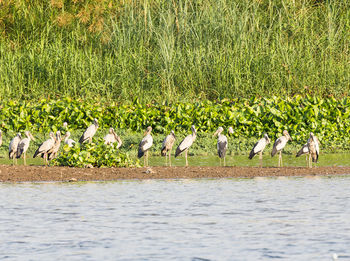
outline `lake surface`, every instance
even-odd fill
[[[157,180],[77,183],[46,183],[0,184],[0,260],[269,260],[273,258],[287,260],[332,260],[332,255],[336,253],[340,260],[350,260],[350,175],[336,177],[290,178],[221,179],[181,180]]]

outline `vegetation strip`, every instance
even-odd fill
[[[155,99],[171,101],[189,101],[197,99],[213,99],[227,97],[248,97],[255,95],[269,97],[273,95],[287,96],[306,93],[325,97],[332,94],[338,98],[349,95],[349,46],[350,32],[349,27],[350,1],[300,1],[278,0],[273,1],[229,0],[207,1],[179,0],[116,1],[88,0],[71,1],[57,0],[2,0],[0,4],[0,98],[35,100],[39,97],[49,97],[65,96],[103,99],[110,101],[117,100],[126,101],[140,96],[145,103]]]

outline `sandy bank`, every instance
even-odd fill
[[[350,167],[319,167],[311,169],[300,167],[294,167],[274,168],[268,167],[264,168],[250,167],[162,167],[140,168],[95,168],[87,169],[63,167],[26,166],[18,166],[0,165],[0,182],[23,182],[27,181],[31,182],[46,181],[67,181],[72,180],[83,181],[106,180],[135,179],[164,179],[193,178],[215,178],[238,177],[244,177],[248,178],[259,177],[290,176],[334,175],[341,175],[350,174]]]

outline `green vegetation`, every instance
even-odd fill
[[[54,165],[74,167],[136,167],[140,166],[138,160],[134,160],[130,159],[129,155],[121,152],[112,146],[108,146],[104,144],[102,139],[100,139],[98,144],[93,143],[91,144],[84,144],[82,147],[77,144],[71,148],[66,145],[64,146],[63,153],[60,154],[58,158],[53,160],[52,164]]]
[[[333,96],[339,99],[349,94],[350,65],[349,60],[350,40],[350,2],[339,0],[320,1],[260,0],[173,0],[120,1],[94,0],[31,0],[0,0],[0,98],[33,101],[39,97],[49,98],[67,97],[89,99],[99,99],[109,102],[115,100],[128,103],[138,97],[143,104],[156,99],[171,102],[259,96],[268,97],[275,95],[282,97],[298,94],[322,97]],[[131,121],[131,130],[136,128],[132,123],[137,122],[137,130],[146,124],[149,114],[141,121]],[[265,128],[265,122],[261,127],[249,128],[250,134],[256,135]],[[201,130],[211,129],[216,125],[207,123]],[[301,127],[291,118],[291,124],[299,131]],[[312,123],[301,123],[308,127],[313,128]],[[20,122],[16,129],[26,125]],[[324,123],[320,120],[316,129]],[[287,124],[282,115],[283,125]],[[282,128],[278,126],[273,132]],[[53,118],[60,117],[54,114]]]
[[[35,137],[42,136],[35,141],[39,143],[44,139],[43,134],[47,138],[50,130],[55,131],[62,128],[63,121],[67,123],[73,138],[77,141],[85,128],[91,124],[93,118],[97,118],[100,125],[96,136],[97,140],[107,134],[109,127],[113,127],[123,140],[122,151],[135,153],[143,132],[147,126],[152,126],[155,142],[154,151],[159,151],[163,139],[171,130],[175,131],[178,143],[186,135],[190,133],[190,127],[193,123],[198,131],[198,141],[194,145],[193,150],[200,154],[211,153],[215,140],[212,135],[219,125],[227,128],[232,125],[234,133],[230,138],[230,151],[237,153],[246,153],[256,141],[266,131],[272,140],[280,136],[284,129],[288,130],[293,139],[293,149],[305,143],[311,130],[316,134],[321,143],[323,152],[350,151],[350,98],[339,99],[295,96],[294,98],[264,98],[240,99],[216,101],[207,101],[191,103],[157,104],[142,104],[136,100],[130,104],[95,104],[78,100],[67,99],[55,100],[42,100],[35,103],[31,102],[15,102],[11,101],[1,103],[0,128],[4,133],[5,137],[4,145],[19,131],[30,130]]]

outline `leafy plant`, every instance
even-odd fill
[[[76,145],[73,147],[69,147],[66,144],[63,149],[58,158],[54,159],[52,162],[53,165],[65,166],[74,167],[139,167],[140,165],[138,160],[132,160],[127,153],[123,153],[116,149],[112,146],[105,145],[101,139],[99,143],[83,144],[82,146]]]

